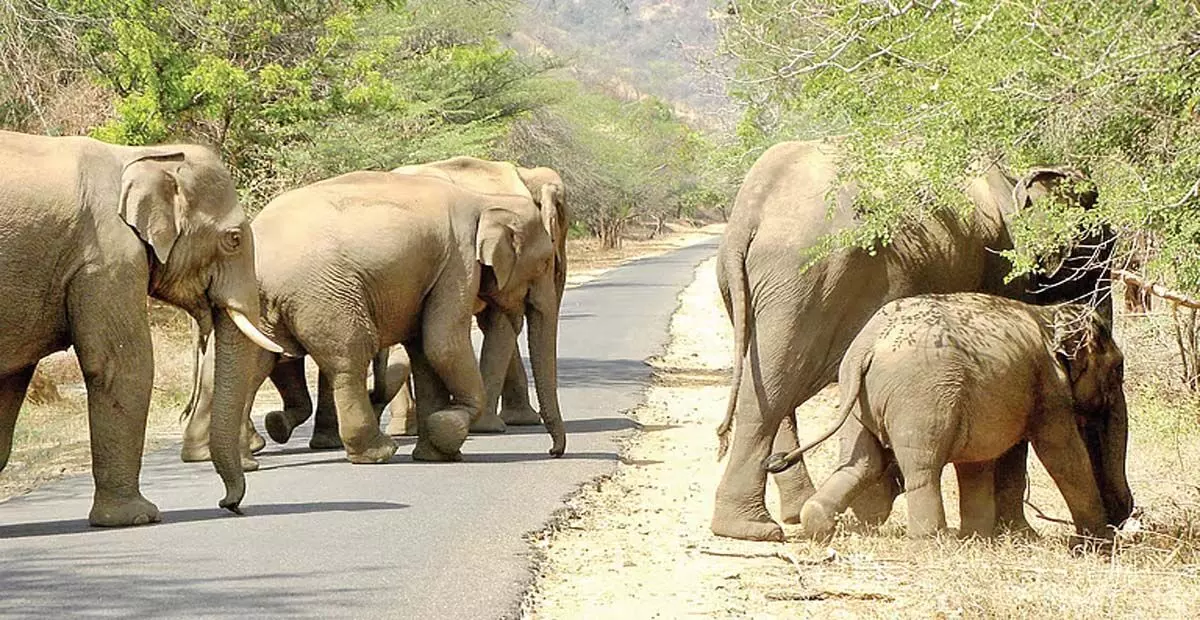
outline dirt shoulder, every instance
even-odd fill
[[[953,538],[911,542],[904,537],[904,501],[901,497],[891,518],[879,531],[861,531],[847,521],[828,548],[802,539],[797,527],[788,527],[788,543],[745,542],[715,537],[708,530],[714,492],[724,465],[716,461],[715,428],[724,413],[730,370],[731,334],[716,289],[713,260],[700,266],[671,323],[671,341],[666,355],[653,361],[657,376],[644,405],[631,414],[642,429],[627,444],[616,473],[575,495],[554,525],[533,540],[541,559],[523,609],[525,618],[561,618],[1030,617],[1196,617],[1200,609],[1200,554],[1196,541],[1200,520],[1200,439],[1194,431],[1174,432],[1169,441],[1135,411],[1128,469],[1137,502],[1145,508],[1142,533],[1122,536],[1115,556],[1071,558],[1066,549],[1067,526],[1028,515],[1042,540],[959,541]],[[1048,474],[1031,458],[1031,503],[1052,517],[1070,517]],[[813,435],[833,417],[837,389],[829,388],[799,410],[801,428]],[[818,483],[832,471],[833,447],[826,445],[811,453],[810,468]],[[957,525],[955,481],[950,467],[942,482],[951,528]]]
[[[91,459],[87,420],[86,392],[74,353],[69,351],[48,356],[39,365],[40,379],[50,378],[57,395],[48,394],[48,402],[26,402],[18,418],[10,460],[0,476],[0,502],[66,476],[89,471]],[[191,321],[181,310],[152,301],[151,306],[151,328],[154,344],[156,372],[146,439],[147,452],[172,444],[179,439],[178,417],[191,391],[192,349]],[[701,228],[669,224],[664,234],[652,239],[626,239],[620,249],[605,250],[593,239],[569,240],[568,245],[569,268],[568,288],[579,285],[631,260],[661,254],[720,234],[723,225],[708,226]],[[260,404],[278,399],[272,389],[260,390]],[[310,375],[316,371],[310,363]]]

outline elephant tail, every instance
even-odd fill
[[[851,373],[841,390],[843,399],[840,405],[837,421],[833,424],[819,437],[787,453],[776,453],[769,456],[763,464],[764,469],[772,473],[779,473],[793,466],[802,459],[804,453],[822,443],[836,433],[845,423],[858,401],[862,384],[862,379],[870,365],[872,356],[869,351],[865,356],[860,358],[856,372]]]
[[[747,252],[754,235],[755,227],[747,226],[728,231],[722,243],[719,259],[721,269],[725,276],[727,291],[724,301],[733,324],[734,350],[733,373],[730,394],[725,415],[717,430],[718,442],[718,462],[727,453],[730,441],[729,434],[732,426],[744,368],[743,362],[748,350],[748,316],[751,311],[748,292],[748,278],[745,265]]]
[[[191,393],[188,401],[180,414],[179,419],[181,423],[190,418],[194,412],[199,400],[203,368],[203,357],[209,336],[211,332],[205,329],[197,322],[193,320],[192,327],[194,344],[193,359],[193,381]]]

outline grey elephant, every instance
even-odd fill
[[[863,489],[878,483],[891,457],[898,464],[908,500],[908,536],[925,536],[947,528],[939,483],[944,465],[955,463],[959,484],[962,535],[993,536],[996,522],[994,469],[997,460],[1021,440],[1028,439],[1065,499],[1080,537],[1107,538],[1132,513],[1133,501],[1125,470],[1128,423],[1123,386],[1123,356],[1105,318],[1083,305],[1035,306],[985,294],[961,293],[904,298],[884,305],[853,340],[840,365],[838,378],[841,400],[838,422],[819,439],[790,453],[771,455],[764,468],[778,473],[798,462],[803,452],[839,430],[852,451],[802,508],[801,519],[806,533],[823,539],[832,533],[835,519]]]
[[[11,449],[15,422],[36,365],[46,355],[74,345],[86,384],[95,495],[88,522],[98,526],[136,525],[160,520],[159,509],[139,493],[139,477],[154,368],[146,295],[171,303],[217,334],[216,365],[218,373],[228,373],[233,359],[227,344],[236,335],[250,346],[281,350],[258,331],[259,304],[255,274],[253,237],[229,175],[218,157],[206,148],[188,145],[124,148],[85,138],[53,138],[0,131],[0,325],[0,471],[6,465]],[[237,443],[218,445],[217,453],[236,455]]]
[[[351,463],[380,463],[391,459],[397,443],[381,432],[367,392],[367,371],[377,350],[403,342],[412,358],[420,431],[413,458],[432,461],[459,460],[470,422],[481,414],[484,397],[482,378],[470,342],[469,319],[490,301],[494,310],[485,312],[483,366],[505,367],[516,343],[516,323],[523,313],[530,323],[533,368],[555,456],[564,453],[566,438],[556,396],[557,299],[553,283],[553,247],[534,204],[519,196],[479,194],[432,177],[395,175],[387,172],[356,172],[310,185],[278,196],[257,217],[252,225],[261,255],[258,274],[263,311],[262,329],[287,351],[284,358],[242,347],[241,377],[251,395],[269,375],[289,392],[305,381],[300,359],[311,354],[330,386],[340,440]],[[243,423],[252,402],[228,399],[229,383],[217,378],[214,386],[205,381],[184,432],[184,460],[203,458],[210,416],[213,430],[228,415]],[[286,410],[276,420],[292,427],[312,414],[310,409]],[[257,466],[245,450],[246,470]]]
[[[394,174],[431,176],[473,191],[488,194],[506,194],[528,198],[538,207],[542,222],[554,245],[553,279],[559,305],[565,285],[567,268],[566,241],[568,218],[565,186],[557,172],[547,167],[525,168],[508,163],[461,156],[429,163],[399,167],[393,170]],[[504,432],[506,425],[543,424],[542,416],[530,405],[525,370],[518,351],[514,350],[512,358],[505,369],[492,367],[484,372],[486,398],[483,414],[471,426],[471,432]],[[374,384],[370,393],[373,407],[391,409],[391,418],[386,430],[389,435],[416,435],[418,427],[407,369],[409,364],[407,354],[402,350],[388,347],[378,352],[372,364]],[[305,383],[272,373],[272,379],[284,402],[284,411],[269,413],[266,419],[268,435],[279,444],[288,441],[295,426],[306,419],[300,412],[312,410],[312,400]],[[341,448],[337,428],[337,420],[331,388],[322,373],[319,377],[315,425],[309,446],[315,449]],[[252,449],[261,448],[261,439],[250,428]],[[486,320],[488,315],[480,314],[480,321]],[[397,358],[389,365],[389,355]]]
[[[1008,227],[1017,210],[1037,208],[1040,200],[1051,195],[1090,208],[1097,196],[1081,188],[1082,174],[1062,168],[1037,169],[1017,181],[994,164],[969,184],[967,192],[975,208],[965,219],[950,209],[937,209],[927,217],[902,227],[890,244],[872,252],[856,248],[840,249],[808,265],[810,253],[831,233],[858,225],[852,202],[856,189],[853,183],[837,185],[841,151],[836,140],[780,143],[767,150],[749,171],[738,193],[717,258],[718,284],[735,332],[734,373],[726,419],[718,430],[722,455],[728,448],[730,457],[716,494],[712,531],[719,535],[752,540],[782,540],[782,529],[769,515],[764,500],[767,475],[761,465],[772,451],[788,452],[797,446],[794,410],[835,378],[838,364],[851,341],[876,310],[889,301],[918,294],[981,291],[1038,303],[1087,300],[1111,318],[1105,266],[1111,251],[1111,236],[1105,231],[1058,258],[1055,274],[1005,283],[1011,265],[999,252],[1013,247]],[[1021,442],[997,466],[998,519],[1005,527],[1028,530],[1022,504],[1028,443]],[[801,505],[815,490],[802,461],[774,479],[780,490],[783,522],[799,523]],[[890,511],[888,482],[860,495],[854,511],[875,518]]]
[[[445,160],[396,168],[392,173],[408,175],[432,175],[477,192],[492,194],[513,194],[530,198],[539,209],[543,224],[555,247],[554,274],[555,288],[560,305],[565,286],[567,271],[566,237],[569,224],[565,185],[557,172],[547,167],[525,168],[508,163],[461,156]],[[529,402],[527,377],[519,353],[515,352],[498,387],[501,378],[484,373],[484,380],[488,387],[487,402],[483,415],[471,428],[471,432],[503,432],[506,425],[531,425],[543,423],[541,417]],[[396,387],[376,378],[373,400],[378,403],[390,403],[390,393],[401,400],[390,407],[393,413],[388,429],[389,434],[411,434],[414,426],[411,403],[406,386]],[[388,351],[381,351],[373,366],[377,370],[386,368]],[[334,418],[318,414],[316,425],[321,428],[324,421]],[[376,373],[376,377],[384,377],[387,373]]]

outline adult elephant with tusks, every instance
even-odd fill
[[[1039,304],[1073,301],[1090,302],[1111,319],[1106,270],[1113,237],[1104,229],[1054,259],[1056,267],[1047,275],[1004,281],[1012,266],[999,252],[1013,247],[1009,227],[1018,211],[1035,208],[1046,198],[1066,200],[1087,209],[1097,200],[1081,173],[1067,168],[1037,168],[1018,180],[993,163],[966,188],[975,209],[965,217],[945,208],[902,225],[890,243],[872,252],[857,248],[839,249],[809,264],[811,253],[829,235],[859,224],[852,204],[858,188],[852,183],[837,185],[841,152],[837,139],[781,143],[767,150],[749,171],[739,191],[718,253],[718,284],[735,332],[734,373],[726,418],[718,430],[721,454],[730,453],[717,493],[711,530],[718,535],[755,540],[783,540],[783,531],[768,513],[764,499],[767,474],[762,464],[773,451],[790,452],[798,446],[794,409],[835,379],[839,362],[851,341],[876,310],[893,299],[927,293],[985,292]],[[1023,512],[1027,442],[1020,443],[998,460],[996,469],[997,521],[1004,527],[1031,532]],[[775,475],[785,523],[799,523],[802,505],[815,490],[802,459],[792,469]],[[886,517],[892,506],[887,476],[859,496],[851,508],[869,521]]]
[[[227,380],[233,373],[235,341],[244,341],[246,347],[282,351],[257,328],[260,312],[254,260],[254,239],[227,169],[212,151],[196,145],[121,147],[85,138],[51,138],[0,131],[0,333],[0,470],[9,461],[15,421],[36,365],[43,356],[74,345],[86,384],[95,495],[88,521],[97,526],[136,525],[160,520],[159,509],[140,494],[139,477],[154,368],[146,294],[186,310],[199,324],[216,333],[215,372],[229,383],[232,398],[244,398],[240,385]],[[214,429],[213,460],[227,487],[226,506],[241,474],[236,427]]]
[[[483,306],[494,308],[483,320],[485,338],[482,366],[505,368],[516,344],[516,324],[523,315],[529,319],[533,370],[555,457],[564,454],[566,438],[556,396],[557,300],[553,278],[553,248],[535,207],[526,197],[475,193],[437,178],[377,172],[355,172],[294,190],[273,199],[252,223],[261,252],[258,275],[263,309],[262,329],[283,346],[288,355],[282,357],[241,345],[240,375],[214,381],[206,371],[184,433],[183,456],[186,461],[205,458],[210,417],[213,430],[233,416],[244,429],[252,399],[232,400],[227,394],[254,394],[269,374],[284,393],[294,393],[304,381],[302,358],[311,354],[331,388],[339,438],[351,463],[386,463],[398,449],[394,440],[381,431],[367,392],[367,371],[377,350],[402,342],[411,356],[417,398],[419,435],[412,458],[429,461],[459,460],[470,423],[482,413],[485,388],[470,340],[470,319]],[[311,415],[311,407],[288,407],[271,418],[287,432]],[[244,440],[242,458],[247,471],[257,467]]]

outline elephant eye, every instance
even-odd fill
[[[223,250],[228,253],[232,253],[237,251],[240,249],[242,241],[242,234],[240,229],[234,228],[225,231],[222,237],[221,244]]]

